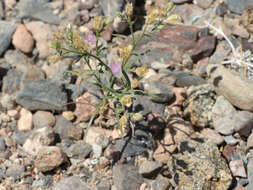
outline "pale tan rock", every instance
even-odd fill
[[[30,111],[23,108],[22,108],[20,112],[20,117],[17,124],[17,129],[21,131],[28,131],[32,130],[33,127],[32,114]]]
[[[252,148],[253,146],[253,133],[251,133],[248,138],[247,141],[247,148]]]
[[[89,144],[98,144],[104,147],[103,142],[103,141],[105,142],[107,137],[107,139],[108,139],[112,137],[112,135],[113,135],[111,130],[109,130],[101,128],[91,126],[88,130],[86,135],[85,142]],[[105,140],[100,140],[103,139]]]
[[[252,111],[253,111],[253,86],[252,82],[248,81],[249,80],[244,79],[237,74],[225,68],[224,66],[216,64],[212,64],[207,66],[207,71],[209,78],[209,82],[213,84],[215,88],[215,90],[219,95],[223,95],[230,103],[239,108],[243,110]]]
[[[27,29],[31,32],[33,36],[36,41],[36,45],[38,49],[39,53],[39,57],[44,58],[44,57],[48,57],[51,53],[49,46],[49,43],[53,38],[51,26],[42,22],[38,21],[33,21],[31,22],[30,22],[25,25]]]
[[[30,53],[33,49],[34,44],[34,40],[31,34],[27,31],[26,27],[22,24],[20,24],[17,28],[14,34],[13,33],[13,38],[12,42],[15,47],[16,48],[20,50],[25,53]]]
[[[62,114],[63,117],[70,121],[74,120],[75,116],[73,112],[71,111],[64,111]]]
[[[193,129],[190,123],[187,122],[180,118],[173,118],[172,116],[171,120],[168,121],[168,125],[169,127],[165,129],[163,139],[161,139],[156,150],[155,151],[153,156],[156,161],[164,163],[167,163],[170,157],[170,153],[172,153],[176,148],[180,142],[182,140],[190,136],[194,133]]]
[[[231,171],[233,175],[233,176],[238,177],[243,177],[243,178],[247,177],[246,171],[244,167],[243,161],[241,160],[232,160],[231,162],[230,160],[229,166]]]
[[[53,127],[55,125],[56,121],[55,117],[54,116],[51,112],[45,111],[37,111],[33,116],[33,123],[35,128],[40,128],[48,126]]]
[[[43,172],[50,171],[59,166],[64,160],[64,155],[60,148],[55,146],[45,146],[40,148],[38,154],[34,163],[36,168],[37,168],[39,172]]]
[[[212,129],[208,128],[204,128],[200,133],[200,135],[201,137],[209,139],[210,141],[218,145],[219,145],[224,142],[224,137],[222,136],[216,131]]]
[[[39,151],[39,150],[41,147],[50,145],[54,140],[54,132],[52,128],[50,127],[43,127],[45,128],[41,128],[34,131],[31,135],[25,142],[23,146],[24,151],[30,154],[36,156]]]

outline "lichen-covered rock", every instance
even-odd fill
[[[175,168],[178,184],[178,190],[201,190],[205,189],[220,190],[227,190],[232,182],[232,177],[229,169],[224,158],[221,155],[218,149],[214,144],[209,141],[200,138],[188,139],[182,141],[178,148],[180,153],[174,155],[174,170]]]
[[[184,111],[184,115],[188,118],[189,118],[192,124],[198,127],[203,128],[209,126],[212,122],[212,108],[215,102],[216,95],[215,94],[213,87],[209,84],[204,84],[206,85],[202,85],[194,87],[194,86],[189,88],[187,92],[187,99],[184,103],[183,105],[185,109]]]

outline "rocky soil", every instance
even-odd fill
[[[71,58],[59,60],[56,64],[49,63],[48,58],[55,52],[48,46],[53,37],[53,33],[62,29],[69,23],[83,34],[91,31],[93,17],[100,15],[114,19],[113,23],[107,26],[102,34],[101,43],[108,45],[114,44],[125,45],[123,41],[112,35],[120,33],[129,34],[127,26],[118,20],[115,13],[123,10],[126,0],[1,0],[0,5],[0,78],[1,91],[0,96],[0,190],[30,190],[28,189],[77,190],[253,190],[253,184],[253,68],[253,0],[171,0],[176,7],[173,12],[181,17],[183,23],[176,25],[167,24],[159,31],[153,33],[152,38],[143,40],[137,48],[137,53],[152,48],[133,67],[144,65],[148,66],[148,73],[140,80],[139,89],[160,94],[159,99],[151,99],[147,97],[137,97],[132,106],[132,110],[141,114],[134,124],[134,130],[129,130],[129,134],[121,138],[115,117],[106,117],[98,120],[87,130],[88,122],[95,110],[94,105],[98,104],[100,93],[98,89],[80,78],[69,74],[68,70],[80,69],[82,64]],[[136,19],[135,32],[142,30],[145,15],[155,8],[162,9],[170,0],[138,0],[134,4],[134,14]],[[114,47],[108,50],[108,55],[118,48]]]

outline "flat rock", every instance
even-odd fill
[[[171,101],[174,97],[174,94],[166,80],[162,80],[162,78],[155,80],[154,79],[150,80],[143,80],[141,84],[143,87],[143,88],[148,94],[153,95],[151,98],[152,101],[159,103],[167,103]],[[152,78],[156,78],[156,76],[152,76],[154,77],[149,77]]]
[[[153,62],[160,62],[169,66],[170,66],[172,59],[182,61],[184,54],[189,56],[192,60],[196,61],[205,57],[209,56],[213,51],[215,47],[215,37],[207,35],[199,38],[198,35],[200,31],[197,27],[191,26],[164,26],[162,29],[156,32],[152,33],[152,38],[144,38],[138,45],[136,51],[137,53],[141,53],[147,50],[152,50],[147,53],[142,57],[140,61],[135,63],[137,65],[147,65],[149,68]]]
[[[162,163],[161,163],[154,161],[144,161],[144,163],[143,161],[139,167],[139,172],[142,176],[149,177],[147,176],[151,177],[155,177],[153,176],[156,175],[160,170],[162,166]]]
[[[60,23],[60,19],[55,15],[53,13],[47,1],[43,0],[21,0],[18,5],[19,12],[19,16],[24,19],[27,18],[34,20],[38,20],[51,24],[58,24]]]
[[[59,147],[53,146],[44,146],[39,149],[36,159],[34,163],[36,168],[41,172],[45,172],[53,170],[61,164],[62,164],[65,158],[64,154],[63,153]]]
[[[17,26],[11,23],[4,21],[0,21],[0,37],[1,35],[0,42],[0,56],[5,52],[11,43],[11,39],[13,34],[15,31]]]
[[[114,185],[115,185],[117,190],[129,190],[127,189],[135,190],[139,190],[142,183],[143,183],[143,179],[141,175],[138,173],[138,169],[135,166],[131,165],[117,165],[113,167],[113,179]]]
[[[65,150],[65,154],[66,153],[68,157],[76,159],[81,159],[85,158],[90,154],[92,150],[92,146],[91,145],[86,143],[83,141],[77,141],[76,143],[71,145],[68,149]]]
[[[88,186],[87,184],[82,181],[81,180],[79,177],[75,176],[71,176],[71,177],[64,178],[56,184],[53,188],[53,190],[75,190],[73,189],[78,190],[91,190]]]
[[[155,190],[165,190],[169,189],[170,185],[168,178],[161,176],[163,175],[158,175],[158,177],[157,177],[152,185],[152,189]]]
[[[225,0],[225,2],[229,10],[234,13],[238,14],[242,14],[244,8],[250,5],[252,6],[253,4],[252,0],[243,0],[239,1],[235,0]]]
[[[239,108],[243,110],[249,111],[253,111],[253,87],[252,82],[248,81],[249,80],[244,79],[237,74],[228,69],[221,65],[213,64],[207,66],[207,71],[209,78],[209,82],[213,84],[216,92],[220,95],[223,95],[230,103]]]
[[[243,161],[241,159],[239,160],[233,160],[229,162],[229,166],[231,171],[233,175],[234,176],[239,177],[243,177],[243,178],[247,177],[246,170],[245,170]]]
[[[204,128],[201,132],[200,134],[202,138],[206,138],[208,139],[215,144],[219,145],[223,143],[224,141],[224,137],[221,135],[215,130],[208,128]]]
[[[247,172],[249,183],[247,186],[247,190],[249,190],[253,189],[253,150],[250,150],[249,153],[248,157]]]
[[[4,58],[6,62],[7,63],[14,67],[19,68],[23,66],[28,62],[27,57],[27,56],[20,51],[18,50],[12,50],[10,49],[6,51],[4,55]],[[19,70],[21,70],[20,68]]]
[[[182,87],[197,86],[203,84],[207,83],[206,82],[204,79],[198,76],[191,74],[193,73],[182,71],[172,72],[172,78],[173,76],[176,80],[175,84],[177,85],[175,86]]]
[[[21,176],[25,171],[25,167],[23,165],[19,165],[13,164],[15,165],[11,165],[6,171],[6,176],[15,178],[20,177],[21,177]]]
[[[22,83],[20,91],[17,93],[16,102],[24,107],[29,110],[66,110],[67,96],[66,91],[65,93],[63,85],[57,83],[52,81],[46,80],[40,80],[38,81],[27,81]]]
[[[133,108],[134,112],[139,112],[143,115],[145,116],[150,113],[157,113],[162,116],[164,115],[164,113],[165,105],[163,104],[156,103],[152,101],[151,100],[149,97],[143,96],[137,96],[135,101],[133,103]]]

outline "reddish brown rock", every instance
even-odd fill
[[[89,120],[92,116],[96,108],[96,103],[94,97],[88,92],[86,92],[80,97],[76,99],[76,107],[75,114],[77,117],[77,121],[81,122],[82,121],[89,121]]]
[[[13,38],[12,42],[15,47],[20,50],[24,52],[25,53],[30,53],[33,49],[34,44],[34,40],[31,34],[27,31],[26,27],[22,24],[20,24],[17,28],[14,34],[13,33]]]
[[[148,53],[142,57],[142,63],[150,66],[154,61],[158,61],[164,59],[165,64],[169,65],[175,56],[175,52],[179,52],[177,55],[177,60],[183,60],[183,56],[188,56],[195,61],[199,60],[210,55],[214,51],[216,41],[214,36],[207,35],[199,38],[198,34],[199,34],[200,30],[196,27],[190,26],[166,26],[159,31],[152,34],[152,39],[145,39],[141,42],[137,48],[137,52],[139,53],[152,48],[152,52]]]

